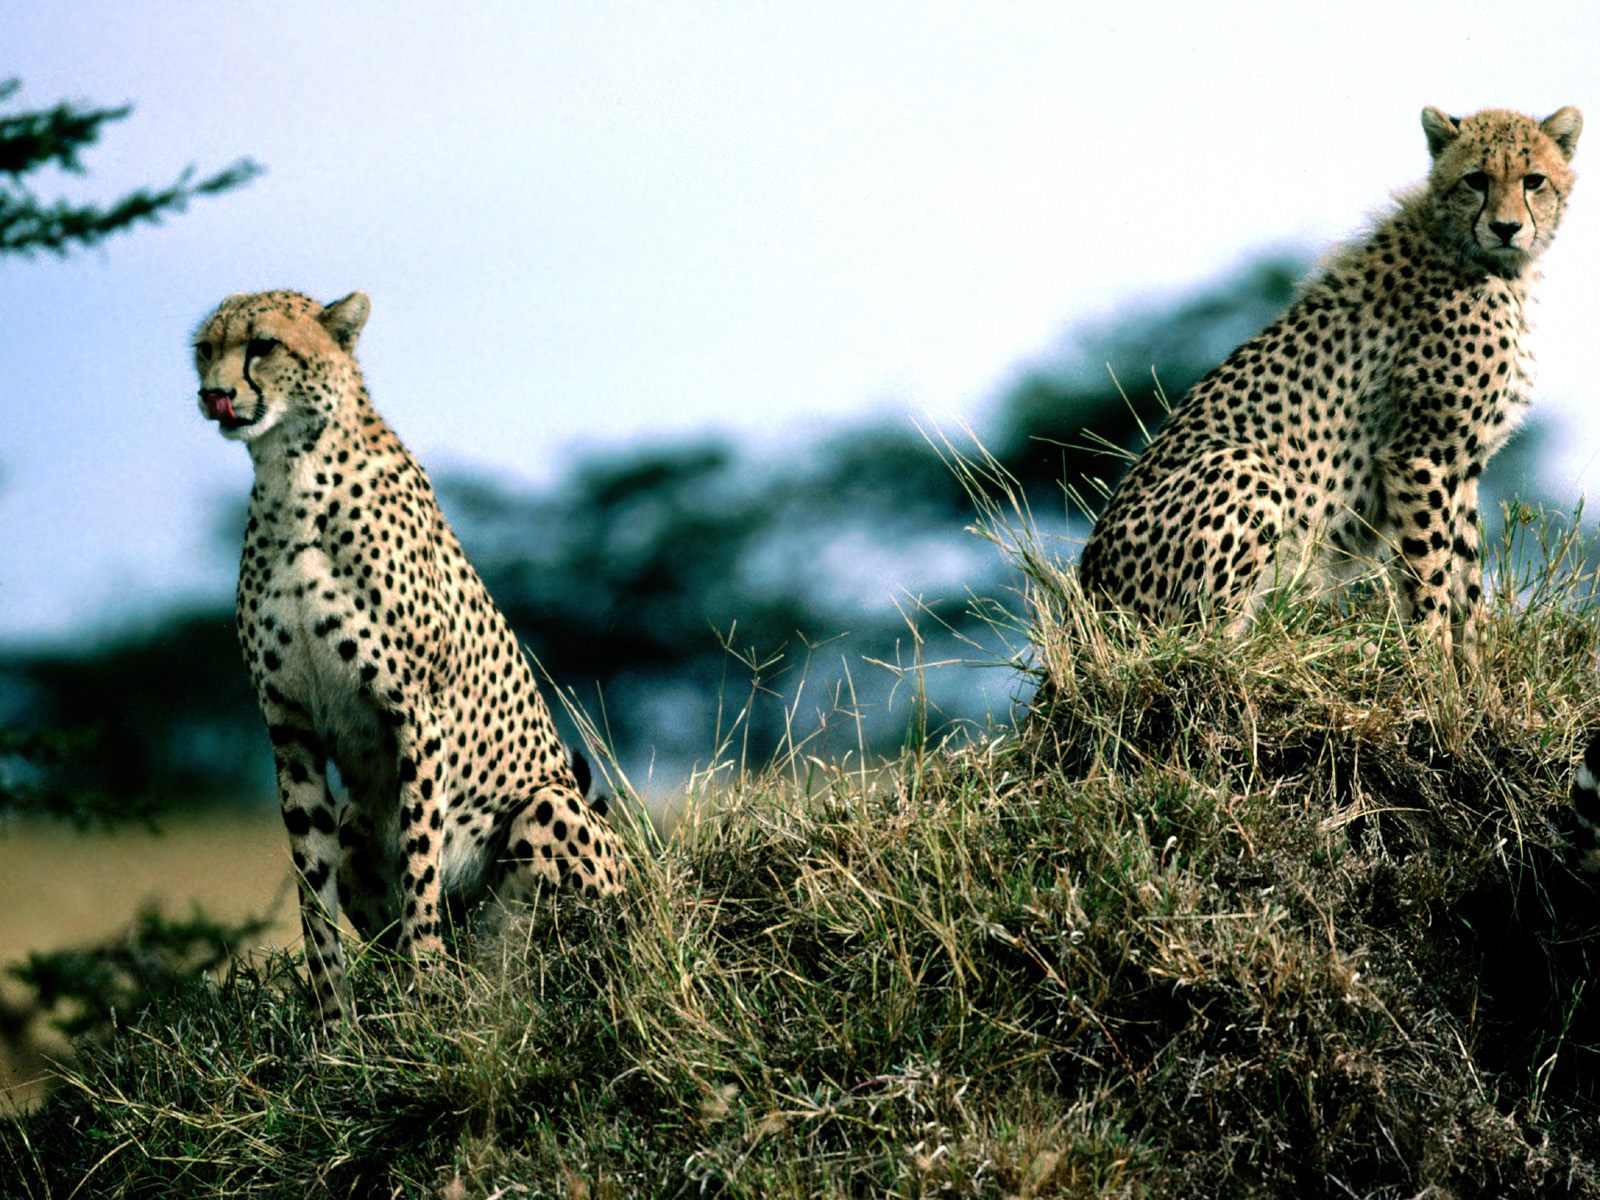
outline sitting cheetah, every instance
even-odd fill
[[[491,886],[513,896],[530,894],[542,880],[601,895],[621,890],[625,866],[615,833],[583,802],[528,663],[446,522],[423,470],[372,407],[353,350],[369,313],[369,298],[358,291],[325,308],[302,294],[276,291],[229,296],[200,327],[194,341],[201,412],[250,451],[254,472],[237,597],[238,634],[274,749],[281,804],[300,884],[302,922],[311,985],[324,1026],[351,1011],[336,920],[342,904],[357,930],[417,955],[440,948],[442,897],[469,897]],[[336,801],[326,776],[332,760],[349,796]]]
[[[1486,110],[1459,120],[1427,107],[1421,117],[1432,159],[1431,175],[1364,238],[1337,251],[1284,315],[1200,381],[1131,468],[1088,538],[1080,564],[1084,584],[1107,603],[1158,620],[1183,618],[1215,605],[1243,621],[1275,583],[1279,568],[1304,557],[1318,581],[1333,582],[1337,566],[1390,548],[1404,616],[1471,662],[1481,589],[1477,499],[1479,474],[1525,410],[1529,380],[1526,312],[1537,259],[1554,237],[1574,179],[1569,164],[1582,126],[1579,110],[1566,106],[1541,122],[1506,110]]]

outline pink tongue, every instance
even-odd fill
[[[216,419],[235,420],[236,416],[230,399],[225,396],[212,398],[213,414]]]

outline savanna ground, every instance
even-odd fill
[[[0,965],[18,962],[30,954],[105,942],[123,934],[138,911],[154,904],[175,918],[197,907],[223,921],[235,921],[257,914],[270,914],[274,923],[261,937],[262,946],[290,947],[298,942],[291,871],[281,820],[272,809],[228,807],[187,814],[166,813],[155,827],[79,830],[58,821],[34,820],[8,825],[0,835]],[[64,1054],[68,1048],[46,1020],[37,1020],[0,1043],[0,1110],[33,1102],[41,1096],[48,1056]],[[28,993],[18,980],[0,974],[0,1003],[25,1004]]]
[[[1499,559],[1481,673],[1466,678],[1400,630],[1381,587],[1330,607],[1287,593],[1239,640],[1205,629],[1152,633],[1098,617],[1018,517],[989,511],[987,530],[1020,565],[1028,615],[1016,626],[1025,714],[1015,726],[936,745],[913,730],[897,761],[819,760],[798,745],[774,768],[703,775],[670,838],[636,828],[631,893],[599,907],[556,896],[516,913],[489,912],[423,980],[369,952],[354,971],[362,1020],[341,1042],[317,1048],[290,958],[250,962],[160,1002],[102,1042],[85,1046],[40,1110],[0,1126],[0,1169],[15,1196],[852,1196],[1341,1197],[1600,1196],[1600,1026],[1590,992],[1600,912],[1555,832],[1579,735],[1600,718],[1593,668],[1600,618],[1575,521],[1516,523]]]

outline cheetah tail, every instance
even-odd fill
[[[1600,872],[1600,730],[1590,735],[1583,758],[1575,771],[1570,792],[1570,809],[1562,831],[1572,846],[1576,865],[1587,872]]]
[[[597,815],[605,818],[610,806],[610,797],[601,789],[597,787],[592,769],[586,757],[580,752],[568,747],[566,751],[570,768],[576,781],[577,789]]]

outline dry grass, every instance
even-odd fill
[[[1540,564],[1526,585],[1496,596],[1482,676],[1466,679],[1404,638],[1375,594],[1336,612],[1284,598],[1241,640],[1200,630],[1151,634],[1096,617],[1020,516],[988,509],[983,527],[1021,563],[1035,699],[1021,730],[954,747],[915,747],[891,765],[814,761],[801,748],[771,771],[720,771],[666,842],[637,834],[635,885],[626,901],[590,908],[561,896],[481,927],[411,995],[408,975],[369,955],[354,971],[365,1019],[343,1044],[317,1052],[286,960],[193,987],[92,1052],[41,1112],[0,1129],[0,1168],[17,1196],[560,1196],[1426,1197],[1600,1196],[1599,1025],[1587,992],[1596,940],[1595,892],[1568,871],[1552,825],[1579,732],[1600,716],[1592,671],[1600,624],[1574,536],[1552,524],[1519,531],[1547,543],[1505,559]]]

